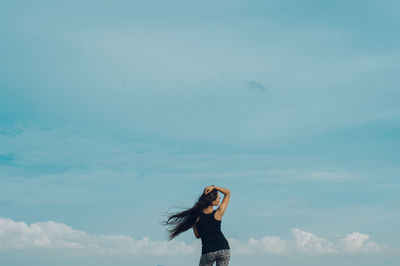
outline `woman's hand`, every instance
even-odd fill
[[[204,194],[206,195],[214,189],[216,187],[213,185],[211,186],[209,186],[204,189]]]

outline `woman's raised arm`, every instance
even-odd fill
[[[223,198],[222,202],[216,211],[215,217],[217,220],[221,220],[227,207],[229,202],[230,196],[231,193],[229,189],[219,187],[215,187],[215,189],[216,189],[224,194],[224,198]]]

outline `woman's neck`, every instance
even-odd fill
[[[207,208],[203,209],[203,212],[206,213],[211,213],[213,210],[213,206],[208,206]]]

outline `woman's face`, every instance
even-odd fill
[[[213,205],[216,206],[218,206],[220,204],[220,200],[219,193],[217,193],[217,197],[216,200],[213,201]]]

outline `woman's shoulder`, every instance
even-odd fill
[[[219,222],[223,219],[222,218],[221,216],[220,218],[217,212],[217,210],[214,210],[210,213],[206,214],[202,213],[205,215],[210,217],[210,218],[212,217],[215,221]]]
[[[222,216],[220,217],[218,213],[217,213],[215,209],[213,213],[214,220],[215,220],[219,222],[221,222],[222,218]]]

